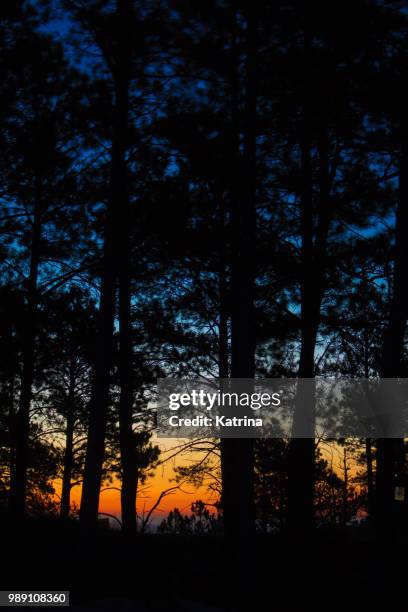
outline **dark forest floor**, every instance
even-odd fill
[[[292,542],[282,536],[257,536],[254,547],[244,555],[245,562],[238,562],[221,536],[195,536],[143,535],[130,540],[117,531],[102,528],[93,536],[82,534],[76,521],[63,525],[57,521],[32,520],[16,530],[4,520],[0,524],[1,557],[0,590],[69,590],[73,610],[133,610],[138,611],[235,609],[258,610],[343,610],[383,603],[391,605],[402,599],[406,603],[406,555],[408,542],[406,536],[389,533],[383,545],[368,526],[344,530],[317,530],[309,542]]]

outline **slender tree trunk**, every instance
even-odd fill
[[[301,134],[301,241],[301,342],[298,372],[298,378],[314,379],[314,356],[318,322],[316,308],[319,305],[315,294],[315,278],[313,244],[313,195],[311,149],[312,144],[311,123],[311,106],[306,82],[304,86]],[[289,449],[288,478],[288,524],[291,532],[306,532],[311,530],[314,522],[313,499],[314,495],[314,466],[315,456],[314,439],[293,437]],[[301,425],[302,421],[313,419],[313,389],[307,400],[298,393],[294,417],[294,436]],[[309,42],[305,32],[304,54],[305,58],[304,75],[305,80],[309,70]],[[311,413],[305,415],[306,410]]]
[[[26,510],[27,474],[29,459],[29,445],[30,411],[34,376],[36,325],[38,298],[37,291],[38,273],[40,257],[40,246],[42,226],[42,183],[40,175],[36,173],[35,180],[35,200],[30,260],[30,268],[27,286],[27,295],[25,328],[23,340],[23,364],[19,405],[16,421],[16,453],[15,478],[12,482],[11,501],[12,512],[17,520],[21,520],[24,516]]]
[[[236,134],[233,181],[231,193],[231,283],[230,293],[231,317],[231,365],[230,374],[232,378],[253,378],[255,367],[254,289],[255,279],[254,248],[256,231],[254,205],[256,157],[256,79],[255,75],[257,36],[257,22],[252,6],[244,12],[247,24],[246,39],[245,107],[242,129],[244,140],[242,158],[239,151],[240,124],[238,114],[239,91],[237,73],[232,76],[232,108],[233,124]],[[250,439],[223,439],[221,445],[223,522],[226,539],[226,581],[232,585],[236,580],[236,586],[231,589],[230,599],[249,609],[249,602],[254,605],[253,580],[252,573],[254,518],[254,441]],[[227,373],[227,361],[224,356],[222,367],[223,374]],[[237,54],[234,48],[233,53],[237,72],[238,68]],[[233,47],[235,47],[235,35],[233,35]],[[224,326],[224,343],[226,334]]]
[[[117,0],[117,13],[120,32],[117,67],[115,74],[115,85],[117,105],[117,139],[118,144],[117,173],[120,178],[117,187],[117,201],[120,212],[119,227],[120,242],[118,255],[119,301],[119,371],[120,389],[119,418],[122,486],[121,491],[121,509],[123,530],[129,533],[135,533],[137,525],[136,516],[136,500],[138,480],[138,469],[136,458],[135,438],[133,431],[133,366],[131,310],[131,240],[130,233],[131,223],[126,154],[128,135],[128,117],[131,58],[129,45],[131,40],[132,0]]]
[[[123,244],[121,251],[121,263],[119,273],[119,312],[120,334],[119,372],[121,391],[119,409],[120,443],[122,473],[121,505],[123,529],[127,532],[136,532],[136,499],[138,479],[138,467],[136,461],[136,451],[133,430],[133,392],[132,369],[132,339],[131,316],[130,259],[129,236],[126,236],[129,225],[127,223],[127,228],[122,236]],[[129,217],[124,210],[124,218]]]
[[[232,162],[231,173],[232,178],[229,229],[228,235],[232,235],[232,227],[233,211],[239,195],[239,186],[236,182],[240,176],[239,145],[240,138],[239,113],[238,54],[237,50],[236,17],[236,9],[233,5],[231,12],[231,59],[230,63],[232,67],[230,78],[231,100],[231,117],[232,131],[234,136],[232,145],[231,158]],[[234,528],[233,521],[235,502],[234,496],[235,492],[235,482],[233,465],[234,457],[233,441],[223,438],[220,445],[222,489],[221,502],[222,506],[224,534],[228,537],[233,537]],[[232,287],[226,287],[226,282],[225,272],[220,269],[219,281],[220,297],[220,325],[219,329],[220,339],[219,370],[220,379],[230,375],[230,363],[227,338],[228,330],[228,316],[231,316],[232,294]],[[225,224],[225,217],[220,200],[220,222]],[[220,246],[221,266],[222,266],[222,256],[225,252],[225,244]],[[233,239],[229,249],[233,250],[234,246]],[[234,266],[231,260],[231,273]],[[227,557],[227,566],[230,561]]]
[[[122,264],[119,274],[120,283],[119,296],[120,343],[119,366],[119,372],[121,389],[119,409],[120,443],[122,475],[121,500],[122,526],[127,533],[136,533],[136,500],[138,480],[138,468],[136,460],[136,451],[133,430],[133,400],[132,367],[131,315],[131,303],[129,262],[122,259]]]
[[[231,213],[232,229],[231,310],[231,378],[254,378],[255,340],[254,311],[254,276],[255,212],[254,205],[256,150],[255,146],[256,95],[256,56],[257,22],[253,10],[247,9],[246,78],[245,111],[243,128],[244,136],[244,149],[239,173],[236,177],[237,181],[241,178],[237,197],[234,201]],[[223,505],[224,528],[227,536],[233,538],[246,538],[254,530],[254,474],[253,439],[230,439],[224,440]]]
[[[222,190],[217,195],[217,200],[219,204],[219,271],[218,278],[219,300],[220,308],[219,312],[218,335],[219,340],[218,363],[218,376],[223,381],[229,377],[229,358],[228,335],[229,313],[228,285],[227,278],[227,242],[225,205]],[[222,484],[221,503],[221,507],[224,508],[225,502],[225,498],[228,493],[228,487],[227,483],[228,475],[228,440],[221,438],[220,443],[221,473]]]
[[[314,521],[315,444],[314,435],[315,383],[315,368],[314,361],[321,306],[324,292],[325,263],[327,256],[327,240],[331,215],[330,198],[328,123],[327,108],[323,102],[320,112],[320,129],[318,137],[319,171],[319,198],[317,210],[317,227],[314,231],[313,181],[311,151],[312,145],[312,110],[306,82],[305,88],[301,140],[302,187],[301,196],[301,234],[302,238],[301,255],[301,343],[298,373],[298,379],[311,379],[298,388],[293,427],[294,437],[291,441],[289,452],[288,509],[288,524],[292,533],[307,535],[313,529]],[[305,38],[305,78],[309,72],[309,42],[307,32]],[[308,431],[308,437],[296,437],[301,431],[304,436]]]
[[[73,443],[75,419],[75,365],[73,359],[71,359],[70,368],[68,396],[67,399],[67,410],[66,423],[65,442],[64,465],[63,473],[61,498],[60,515],[61,519],[68,519],[70,512],[70,505],[71,483],[74,459],[73,454]]]
[[[219,300],[220,306],[218,330],[219,330],[219,357],[218,362],[219,378],[226,379],[229,375],[229,360],[228,337],[229,307],[228,292],[227,269],[227,241],[225,204],[222,190],[220,188],[217,199],[219,202],[219,230],[220,234],[219,245],[219,272],[218,276],[219,290]]]

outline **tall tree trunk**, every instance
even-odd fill
[[[257,96],[255,71],[256,65],[257,23],[253,7],[246,11],[247,26],[246,58],[245,110],[243,130],[244,136],[244,149],[237,181],[240,179],[238,194],[233,202],[231,214],[232,229],[231,310],[231,378],[254,378],[255,340],[254,317],[254,276],[255,212],[254,205],[256,154],[255,129]],[[253,439],[230,439],[223,442],[223,509],[224,527],[227,537],[236,538],[247,538],[254,530],[254,490],[253,472],[254,466]]]
[[[227,238],[226,225],[225,204],[222,191],[222,190],[217,191],[217,201],[219,205],[219,241],[218,245],[219,253],[219,269],[218,278],[219,300],[219,312],[218,335],[219,348],[218,353],[218,375],[222,382],[229,377],[229,355],[228,338],[229,308],[227,270]],[[223,509],[225,496],[228,492],[228,487],[227,483],[228,475],[228,440],[221,438],[220,443],[221,477],[222,482],[221,505]]]
[[[289,452],[288,509],[288,526],[293,533],[307,535],[313,529],[314,521],[315,442],[314,438],[315,378],[314,358],[324,289],[324,282],[327,253],[327,240],[331,215],[330,199],[328,120],[328,109],[323,101],[320,111],[320,128],[318,138],[319,170],[319,197],[317,211],[317,224],[314,220],[312,157],[311,159],[312,137],[312,109],[308,89],[307,76],[310,72],[310,41],[305,27],[305,61],[304,74],[305,78],[301,138],[302,187],[301,192],[301,315],[301,343],[298,372],[298,379],[311,379],[298,387],[293,426],[294,437],[291,441]],[[296,437],[301,432],[309,437]]]
[[[301,242],[301,342],[298,372],[298,378],[314,378],[314,356],[317,333],[316,307],[317,303],[314,291],[315,278],[313,244],[313,195],[311,149],[312,144],[311,123],[311,106],[306,82],[304,86],[301,134]],[[288,480],[288,524],[291,531],[302,532],[308,531],[312,528],[314,519],[313,503],[314,489],[314,463],[315,457],[314,438],[296,438],[296,432],[301,426],[303,420],[313,419],[313,414],[305,414],[305,410],[313,411],[313,391],[304,406],[305,398],[297,394],[294,418],[294,437],[291,441],[289,449]],[[309,71],[309,41],[305,32],[304,54],[305,58],[304,79]]]
[[[129,261],[130,251],[121,258],[122,263],[119,273],[119,310],[120,332],[119,372],[121,392],[120,390],[119,416],[120,436],[121,468],[122,485],[121,490],[121,509],[123,530],[129,533],[136,533],[136,500],[138,480],[138,469],[136,458],[135,437],[133,431],[133,396],[131,318],[131,299]],[[124,236],[123,243],[128,242]]]
[[[16,520],[21,520],[24,516],[26,510],[27,476],[29,457],[29,444],[30,412],[34,375],[36,326],[38,299],[37,289],[40,254],[40,247],[42,227],[42,181],[38,172],[35,177],[35,199],[31,245],[29,278],[27,284],[27,295],[25,328],[23,340],[23,363],[19,407],[16,419],[16,432],[15,477],[12,481],[11,500],[12,511]]]
[[[219,299],[219,306],[220,304],[218,331],[219,341],[219,355],[218,362],[219,378],[226,379],[229,375],[229,360],[228,337],[229,307],[228,291],[227,268],[227,246],[226,215],[223,189],[217,190],[217,199],[219,206],[219,272],[218,277]]]
[[[120,383],[119,424],[122,487],[121,488],[121,510],[123,531],[135,534],[137,525],[136,518],[136,500],[138,480],[138,469],[136,458],[135,438],[133,431],[133,366],[131,310],[131,238],[130,234],[131,222],[126,154],[128,138],[129,91],[130,83],[131,56],[130,49],[133,0],[117,0],[118,42],[116,69],[114,73],[116,97],[117,126],[116,131],[118,152],[116,172],[118,177],[117,191],[117,204],[120,216],[118,224],[120,240],[118,247],[119,311],[119,379]]]
[[[239,143],[236,144],[236,160],[240,162],[234,176],[236,184],[232,192],[231,226],[231,377],[253,379],[255,370],[255,339],[254,306],[255,273],[254,248],[256,232],[254,203],[256,167],[256,83],[255,70],[256,66],[257,22],[253,7],[247,7],[245,14],[247,23],[246,42],[245,108],[242,129],[244,140],[242,159],[239,158]],[[224,530],[226,538],[226,579],[229,584],[238,583],[231,591],[231,598],[236,603],[247,608],[254,604],[253,581],[253,534],[255,526],[254,497],[254,439],[224,439],[221,446],[222,458],[222,497]],[[238,121],[233,122],[238,129]],[[233,114],[237,114],[234,107]]]
[[[71,358],[69,377],[69,385],[67,401],[66,429],[65,434],[65,441],[64,464],[62,483],[60,514],[61,519],[69,518],[70,508],[71,480],[74,460],[73,453],[73,443],[75,419],[75,364],[73,358]]]
[[[229,223],[230,229],[228,233],[231,237],[230,251],[236,248],[232,236],[231,222],[234,217],[233,210],[236,205],[239,193],[239,187],[233,179],[240,176],[239,149],[240,136],[239,117],[238,55],[237,46],[236,6],[232,6],[230,15],[231,21],[231,57],[230,64],[232,68],[230,76],[231,104],[231,120],[233,137],[231,147],[231,173],[232,181],[230,186],[231,194],[230,216]],[[220,445],[222,490],[221,498],[224,532],[227,537],[233,537],[234,528],[233,524],[235,483],[233,465],[233,441],[223,438]],[[228,348],[228,316],[231,316],[232,294],[232,287],[226,287],[226,282],[225,270],[220,269],[223,264],[222,257],[225,253],[225,243],[220,245],[220,266],[219,279],[220,301],[220,315],[219,338],[220,345],[219,362],[219,377],[223,378],[230,375],[230,362]],[[223,205],[220,199],[220,223],[225,224]],[[230,264],[232,274],[234,266],[232,260]],[[224,234],[225,227],[221,227]],[[227,566],[230,561],[227,557]],[[231,251],[231,260],[233,256]]]

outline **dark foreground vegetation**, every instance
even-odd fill
[[[70,590],[73,609],[160,610],[201,610],[200,605],[221,609],[239,609],[243,602],[238,586],[238,575],[232,575],[225,563],[226,543],[222,535],[205,534],[200,536],[166,535],[145,535],[129,539],[119,531],[103,529],[92,535],[82,533],[77,522],[65,523],[40,519],[27,522],[23,531],[15,534],[1,527],[2,541],[9,552],[2,566],[2,586],[12,589],[35,589]],[[335,610],[383,605],[394,606],[405,599],[405,556],[403,552],[408,540],[400,534],[387,552],[379,547],[369,526],[358,528],[319,530],[315,533],[312,547],[294,554],[293,544],[282,535],[256,537],[253,560],[247,572],[248,590],[244,609],[265,610],[265,606],[285,611],[291,602],[302,603],[302,609]]]

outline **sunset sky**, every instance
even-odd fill
[[[139,515],[147,514],[163,491],[177,485],[175,479],[174,467],[189,464],[197,460],[199,455],[196,451],[187,453],[181,454],[163,463],[156,469],[153,477],[147,479],[146,483],[140,486],[137,501],[137,510]],[[189,514],[192,502],[200,499],[211,504],[217,501],[215,495],[208,491],[206,486],[197,488],[190,484],[183,484],[180,489],[176,490],[162,499],[158,507],[153,513],[151,521],[151,527],[156,526],[167,513],[176,507],[185,514]],[[100,499],[100,512],[115,515],[120,519],[120,482],[107,484],[102,487]],[[152,443],[158,445],[162,451],[161,461],[172,454],[171,450],[187,441],[180,439],[159,439],[152,437]],[[71,501],[75,506],[80,507],[81,487],[77,486],[72,489]],[[56,487],[58,494],[60,485]]]
[[[198,452],[186,451],[166,461],[167,457],[172,456],[179,446],[189,441],[185,439],[159,439],[153,436],[152,443],[158,445],[162,452],[161,458],[162,464],[156,469],[153,477],[148,478],[145,484],[139,487],[137,502],[137,509],[139,516],[146,515],[155,503],[163,491],[176,486],[174,468],[189,465],[202,458],[203,454]],[[167,514],[171,510],[177,507],[183,514],[190,514],[191,503],[199,499],[211,505],[218,501],[216,494],[208,490],[206,485],[198,488],[188,482],[164,497],[152,514],[149,524],[150,529],[154,529]],[[100,512],[115,515],[120,521],[120,481],[102,486],[100,501]],[[319,446],[323,456],[333,471],[342,476],[343,462],[343,448],[336,444],[321,442]],[[81,487],[77,486],[72,489],[71,502],[79,509],[81,494]],[[359,469],[349,457],[348,459],[349,477],[353,478]],[[59,495],[60,482],[56,488]],[[209,510],[213,510],[210,505]]]

